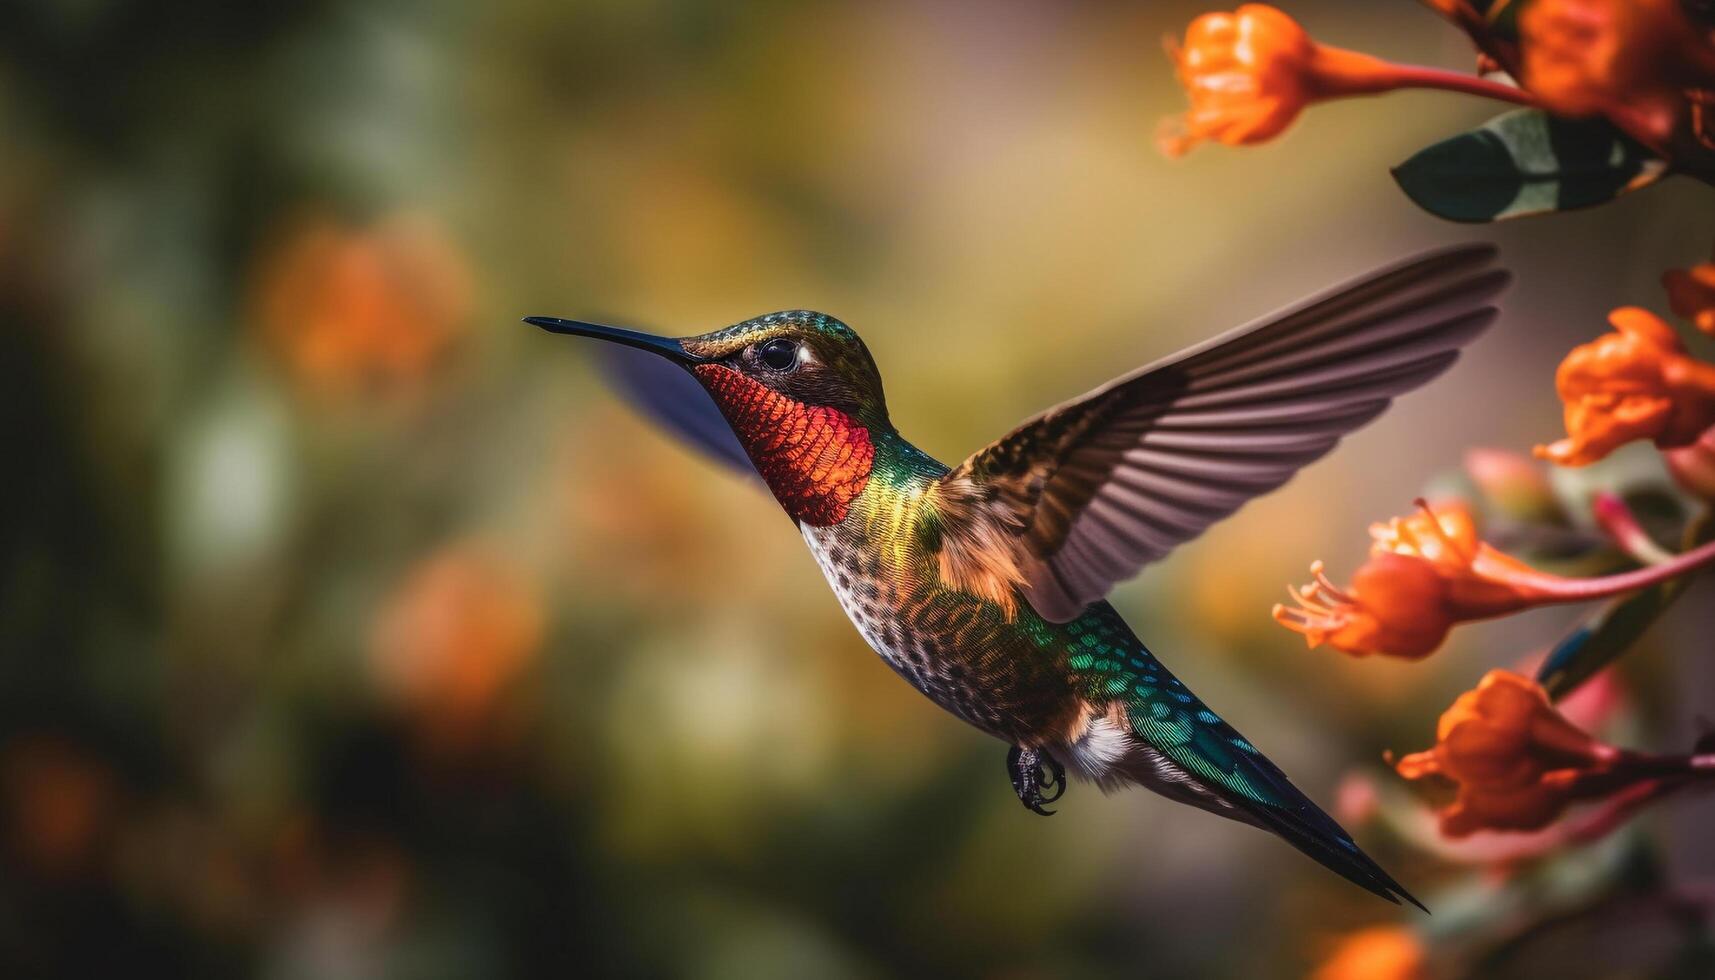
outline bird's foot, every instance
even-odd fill
[[[1054,811],[1043,809],[1044,804],[1053,803],[1061,797],[1066,787],[1064,767],[1045,752],[1015,745],[1008,753],[1008,767],[1013,787],[1023,804],[1033,812],[1045,816],[1052,815]],[[1044,791],[1051,791],[1052,795],[1044,795]]]

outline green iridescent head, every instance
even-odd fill
[[[679,338],[665,338],[592,323],[530,316],[526,321],[554,332],[593,337],[652,351],[689,368],[710,364],[721,364],[802,405],[836,408],[872,428],[889,425],[880,375],[864,343],[850,327],[829,315],[805,310],[774,312],[705,334]]]

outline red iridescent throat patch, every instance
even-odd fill
[[[724,414],[770,488],[789,515],[800,522],[820,527],[839,523],[846,517],[851,503],[866,487],[872,468],[875,450],[867,429],[845,413],[832,408],[806,405],[773,391],[738,372],[721,365],[700,365],[693,369]]]

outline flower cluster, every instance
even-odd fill
[[[1336,584],[1320,562],[1271,614],[1285,628],[1350,655],[1422,660],[1443,646],[1454,627],[1547,605],[1604,600],[1547,652],[1534,680],[1505,670],[1492,670],[1441,714],[1434,745],[1393,763],[1406,781],[1452,784],[1453,798],[1432,817],[1422,805],[1404,804],[1412,818],[1395,823],[1407,836],[1488,864],[1517,866],[1559,847],[1594,840],[1624,824],[1639,808],[1715,775],[1714,737],[1695,754],[1655,755],[1610,745],[1577,722],[1576,701],[1555,701],[1612,685],[1595,683],[1715,560],[1715,365],[1695,357],[1673,325],[1648,310],[1628,305],[1608,314],[1611,330],[1567,352],[1554,377],[1566,434],[1526,454],[1503,450],[1471,451],[1463,474],[1437,483],[1436,503],[1370,527],[1370,554],[1346,584]],[[1493,221],[1599,204],[1677,173],[1715,184],[1715,4],[1689,0],[1424,0],[1469,37],[1477,52],[1476,73],[1400,64],[1319,42],[1282,10],[1258,3],[1198,17],[1167,47],[1190,107],[1162,124],[1157,142],[1175,158],[1204,142],[1247,147],[1279,138],[1314,103],[1408,89],[1439,89],[1513,104],[1480,129],[1427,146],[1392,171],[1411,201],[1439,217],[1465,222]],[[1315,975],[1419,977],[1428,973],[1429,949],[1413,931],[1384,925],[1349,934]],[[1715,336],[1715,260],[1667,273],[1662,280],[1672,312],[1706,335]],[[1654,445],[1663,466],[1645,477],[1617,477],[1622,460],[1589,476],[1549,467],[1587,467],[1635,441]],[[1694,499],[1673,493],[1660,470]],[[1372,792],[1369,810],[1389,810]]]
[[[1681,0],[1527,0],[1475,3],[1464,0],[1427,0],[1428,4],[1468,34],[1479,52],[1477,74],[1388,62],[1370,55],[1318,43],[1296,21],[1275,7],[1257,3],[1195,18],[1181,40],[1169,39],[1167,46],[1191,105],[1187,113],[1164,121],[1159,142],[1164,153],[1177,157],[1204,140],[1236,146],[1264,142],[1281,134],[1307,106],[1320,101],[1413,88],[1452,91],[1523,105],[1556,121],[1605,120],[1606,131],[1562,129],[1553,142],[1522,136],[1510,149],[1518,174],[1554,168],[1555,143],[1581,142],[1576,155],[1601,159],[1608,148],[1610,174],[1593,175],[1551,207],[1585,206],[1652,182],[1671,168],[1715,184],[1715,133],[1706,110],[1715,103],[1715,30],[1694,18]],[[1489,220],[1531,212],[1503,207],[1473,219],[1471,210],[1483,197],[1484,176],[1472,170],[1467,154],[1450,153],[1430,178],[1397,176],[1416,202],[1439,214],[1464,220]],[[1650,161],[1645,164],[1625,149],[1629,144]]]
[[[1708,518],[1687,522],[1682,552],[1661,547],[1619,494],[1604,491],[1568,499],[1526,457],[1491,449],[1467,456],[1467,476],[1490,512],[1517,527],[1557,528],[1577,539],[1570,509],[1578,498],[1607,537],[1609,561],[1633,561],[1640,567],[1616,574],[1574,578],[1543,572],[1482,538],[1478,511],[1462,497],[1419,506],[1419,512],[1370,526],[1371,554],[1346,587],[1334,584],[1318,561],[1312,565],[1313,583],[1292,591],[1293,606],[1275,606],[1273,617],[1315,646],[1324,643],[1349,654],[1421,659],[1440,648],[1453,626],[1544,605],[1613,597],[1617,604],[1594,615],[1551,654],[1540,675],[1563,694],[1625,649],[1648,622],[1668,606],[1690,576],[1715,563],[1715,527]],[[1560,714],[1543,685],[1499,669],[1454,702],[1440,718],[1435,746],[1397,760],[1395,770],[1407,780],[1452,782],[1457,796],[1435,818],[1442,839],[1465,839],[1479,832],[1500,832],[1569,844],[1598,837],[1623,824],[1638,808],[1715,775],[1715,755],[1648,755],[1605,744]],[[1684,489],[1715,502],[1715,367],[1691,356],[1672,327],[1642,308],[1621,308],[1609,316],[1614,331],[1570,352],[1558,369],[1557,388],[1565,407],[1567,438],[1537,449],[1537,455],[1561,466],[1582,466],[1601,460],[1624,443],[1647,440],[1660,450],[1666,469]],[[1707,312],[1715,269],[1702,266],[1665,277],[1677,312],[1694,320]],[[1587,818],[1561,820],[1577,804],[1590,804]]]

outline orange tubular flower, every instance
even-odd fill
[[[1457,800],[1440,815],[1441,829],[1446,836],[1461,837],[1478,830],[1536,830],[1552,822],[1576,799],[1600,796],[1617,787],[1610,776],[1627,754],[1596,740],[1571,724],[1554,709],[1543,690],[1525,677],[1503,670],[1492,670],[1473,690],[1461,695],[1439,720],[1435,747],[1399,759],[1394,768],[1407,779],[1416,780],[1438,774],[1459,785]]]
[[[1685,270],[1671,270],[1664,275],[1663,280],[1674,313],[1689,320],[1703,333],[1715,336],[1715,261],[1698,264]]]
[[[1502,615],[1546,600],[1543,591],[1530,580],[1540,574],[1478,540],[1474,520],[1464,504],[1452,503],[1371,527],[1371,558],[1355,573],[1351,587],[1341,590],[1329,580],[1320,561],[1312,564],[1313,583],[1291,593],[1298,607],[1274,606],[1273,616],[1281,624],[1304,635],[1312,648],[1324,642],[1354,655],[1380,653],[1414,659],[1428,655],[1440,646],[1452,626],[1459,621]]]
[[[1664,145],[1688,107],[1684,89],[1707,86],[1715,71],[1715,46],[1688,19],[1679,0],[1532,0],[1519,14],[1518,26],[1522,56],[1519,80],[1553,113],[1573,117],[1602,115],[1647,144]]]
[[[1437,650],[1454,624],[1504,615],[1539,605],[1584,601],[1639,589],[1682,575],[1715,561],[1715,542],[1674,557],[1670,561],[1632,572],[1590,579],[1568,579],[1538,571],[1480,541],[1471,514],[1461,503],[1444,505],[1434,512],[1420,500],[1421,513],[1371,526],[1371,557],[1354,575],[1351,586],[1341,589],[1328,578],[1320,561],[1311,564],[1313,583],[1289,592],[1297,606],[1275,605],[1271,615],[1282,625],[1305,636],[1310,647],[1326,643],[1351,655],[1381,654],[1417,660]]]
[[[1182,45],[1169,38],[1166,46],[1192,104],[1187,114],[1165,121],[1158,141],[1167,156],[1180,156],[1205,139],[1236,147],[1267,141],[1284,131],[1307,105],[1318,101],[1412,87],[1442,88],[1516,101],[1529,101],[1529,97],[1515,88],[1464,75],[1419,67],[1393,64],[1372,56],[1316,43],[1298,23],[1276,8],[1262,4],[1245,4],[1232,13],[1207,13],[1189,25]]]
[[[1541,686],[1507,670],[1492,670],[1473,691],[1462,694],[1439,720],[1435,747],[1400,758],[1394,768],[1409,781],[1438,776],[1458,784],[1456,800],[1439,814],[1440,830],[1445,837],[1458,838],[1480,831],[1537,831],[1556,821],[1570,805],[1581,801],[1606,800],[1606,809],[1577,835],[1584,840],[1599,837],[1639,807],[1715,773],[1715,755],[1651,755],[1629,751],[1600,742],[1568,721],[1549,701]]]
[[[1561,465],[1584,465],[1599,460],[1627,441],[1649,438],[1662,450],[1689,445],[1715,423],[1715,366],[1689,357],[1674,330],[1647,310],[1630,307],[1613,311],[1609,318],[1616,331],[1573,349],[1562,362],[1556,374],[1556,388],[1565,405],[1564,416],[1569,437],[1535,449],[1537,455]]]

